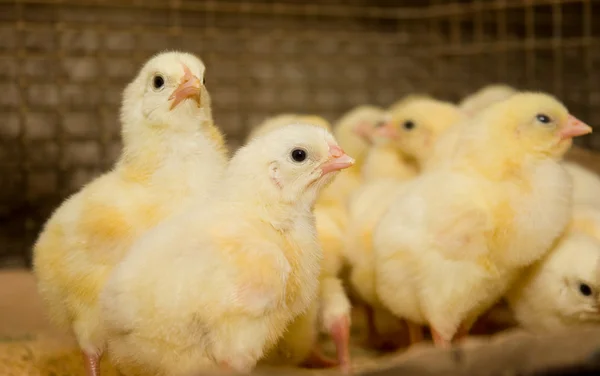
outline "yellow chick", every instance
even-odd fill
[[[204,65],[197,57],[187,53],[170,52],[156,55],[144,65],[138,75],[124,90],[121,117],[124,148],[119,160],[111,171],[97,178],[67,200],[56,210],[46,224],[34,247],[34,267],[40,294],[47,304],[51,319],[60,326],[72,329],[83,352],[88,375],[99,375],[99,360],[105,347],[106,339],[99,314],[98,297],[113,267],[122,259],[134,240],[196,196],[204,196],[219,178],[226,165],[226,157],[220,134],[209,121],[210,111],[206,106],[208,95],[203,85]]]
[[[506,84],[493,84],[484,87],[472,94],[464,98],[459,104],[460,109],[468,116],[472,116],[493,104],[506,99],[517,93],[517,90]]]
[[[583,204],[592,205],[600,209],[600,176],[578,164],[573,162],[568,162],[564,161],[563,165],[570,174],[573,179],[573,202],[577,204]]]
[[[264,360],[265,364],[274,364],[303,365],[313,367],[328,367],[340,364],[343,370],[349,370],[349,347],[350,303],[337,275],[341,267],[340,250],[338,249],[342,235],[340,227],[345,220],[345,207],[337,205],[336,182],[341,175],[337,175],[332,184],[323,189],[317,200],[314,210],[319,243],[323,245],[323,254],[322,269],[319,286],[319,297],[307,312],[297,318],[289,326],[284,336]],[[321,117],[308,115],[283,115],[268,120],[255,129],[249,139],[258,135],[265,134],[290,124],[285,121],[307,123],[321,127],[327,130],[331,129],[329,123]],[[319,328],[333,337],[338,353],[338,361],[334,362],[323,355],[320,350],[317,341]],[[322,198],[332,197],[332,200]]]
[[[196,201],[184,211],[159,225],[135,243],[121,264],[116,268],[101,296],[103,317],[110,337],[108,351],[120,370],[127,374],[188,375],[217,368],[224,368],[239,372],[249,372],[279,339],[292,321],[310,308],[316,298],[322,251],[317,241],[312,209],[318,193],[333,177],[335,172],[351,166],[353,161],[337,144],[332,135],[322,128],[310,125],[289,125],[255,138],[233,156],[215,196]]]
[[[382,126],[386,121],[386,113],[383,109],[373,106],[367,105],[363,105],[355,108],[343,115],[334,125],[333,130],[335,138],[346,151],[356,159],[355,165],[344,174],[342,174],[336,179],[335,186],[329,189],[334,193],[333,197],[324,192],[322,201],[346,202],[353,191],[360,185],[361,179],[361,171],[370,146],[372,135],[375,129]]]
[[[415,176],[430,159],[438,139],[453,125],[463,120],[464,116],[460,110],[454,104],[423,96],[415,96],[405,100],[390,110],[390,115],[387,122],[373,132],[373,144],[368,153],[362,171],[364,181],[369,182],[379,178],[393,178],[405,180]]]
[[[571,180],[559,161],[570,146],[572,138],[591,132],[591,128],[570,115],[562,104],[551,96],[534,93],[519,93],[505,101],[494,104],[461,127],[460,148],[446,165],[422,175],[408,184],[403,193],[392,204],[375,229],[373,237],[377,295],[383,304],[397,316],[407,321],[412,341],[421,340],[420,325],[428,325],[437,346],[446,346],[464,336],[478,317],[504,295],[521,270],[543,257],[568,223],[571,207]]]
[[[600,325],[600,210],[593,208],[575,206],[571,225],[565,234],[545,257],[527,270],[506,296],[519,324],[531,331],[541,333],[561,330],[576,326],[593,325]]]
[[[404,106],[397,106],[391,116],[391,120],[377,129],[374,134],[374,145],[370,150],[363,168],[366,184],[362,185],[350,199],[349,208],[349,221],[346,231],[344,253],[350,267],[350,283],[361,299],[374,309],[382,310],[375,293],[372,239],[373,230],[389,206],[401,191],[402,182],[416,176],[417,171],[427,162],[439,137],[450,127],[463,120],[464,116],[455,105],[428,97],[416,97],[404,102]],[[386,345],[380,341],[379,333],[372,332],[378,325],[370,320],[377,316],[385,316],[384,313],[371,312],[371,307],[366,307],[369,323],[369,342],[371,346],[380,347]]]

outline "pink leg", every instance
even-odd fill
[[[445,339],[433,328],[431,328],[431,332],[433,340],[434,343],[436,347],[445,348],[450,348],[451,346],[451,342]]]
[[[424,337],[423,336],[422,327],[419,325],[410,321],[406,320],[405,319],[405,323],[408,331],[410,341],[410,345],[412,345],[423,341]]]
[[[100,361],[101,355],[97,355],[95,354],[91,355],[85,352],[81,352],[83,353],[85,372],[86,370],[86,376],[100,376]]]
[[[349,320],[348,317],[341,317],[333,324],[330,330],[330,334],[335,344],[336,348],[338,362],[343,373],[350,373],[350,354],[349,350],[350,330]]]

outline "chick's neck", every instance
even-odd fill
[[[231,167],[236,163],[231,163],[219,188],[221,198],[228,203],[231,209],[244,211],[258,220],[268,224],[280,231],[284,232],[292,228],[299,219],[311,217],[314,201],[309,193],[298,199],[294,200],[287,199],[279,187],[270,181],[264,181],[263,177],[248,170],[242,171]]]
[[[218,149],[218,142],[214,141],[205,130],[193,129],[173,131],[166,127],[140,126],[136,130],[123,130],[123,150],[116,167],[123,175],[125,179],[139,183],[156,183],[167,184],[169,175],[185,173],[195,173],[189,169],[199,169],[198,164],[210,157],[215,158],[214,163],[225,162],[224,156]]]
[[[480,137],[471,139],[462,143],[454,156],[452,165],[456,168],[471,171],[476,171],[479,176],[483,176],[490,180],[497,181],[524,177],[531,166],[548,158],[547,154],[542,154],[529,151],[524,147],[510,138],[504,135],[490,135],[486,137]]]

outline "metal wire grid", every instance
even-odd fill
[[[112,164],[119,151],[119,125],[117,116],[121,90],[145,59],[163,49],[183,49],[199,54],[207,65],[207,85],[212,94],[216,120],[225,130],[233,146],[240,143],[249,129],[268,115],[288,111],[318,113],[332,120],[353,106],[364,103],[387,105],[406,93],[420,91],[455,100],[485,84],[499,80],[519,87],[549,91],[561,97],[577,115],[594,125],[600,123],[593,109],[600,101],[594,65],[600,58],[600,23],[593,22],[594,15],[600,15],[600,2],[589,0],[562,0],[376,1],[358,0],[198,1],[186,0],[152,1],[70,0],[0,0],[0,136],[0,245],[0,259],[28,263],[30,244],[52,208],[63,198]],[[589,138],[584,145],[600,150],[600,138]]]

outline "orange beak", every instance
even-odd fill
[[[328,161],[321,165],[322,176],[332,172],[341,170],[350,167],[355,163],[354,159],[347,155],[339,146],[335,145],[329,145],[329,157]]]
[[[566,125],[559,133],[560,138],[564,140],[569,139],[591,133],[592,132],[592,128],[575,117],[570,114]]]
[[[170,110],[172,110],[184,100],[190,98],[196,100],[198,107],[200,106],[201,96],[200,97],[202,83],[199,78],[192,74],[188,67],[184,64],[182,64],[184,69],[184,76],[180,84],[174,91],[168,99],[173,101],[171,105]]]
[[[400,135],[397,129],[392,122],[387,122],[382,126],[376,129],[374,135],[378,137],[386,138],[391,139],[398,139]]]

